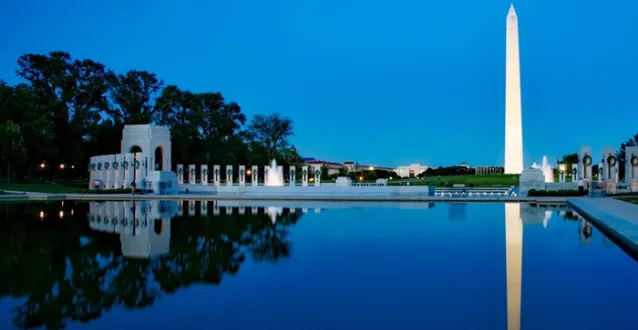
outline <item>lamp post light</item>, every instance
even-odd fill
[[[559,167],[560,173],[560,177],[559,181],[561,182],[565,182],[566,181],[565,177],[566,173],[565,172],[566,168],[565,164],[560,164]]]

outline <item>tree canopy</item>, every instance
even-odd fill
[[[9,152],[5,142],[0,168],[6,171],[12,162],[19,161],[23,166],[10,168],[11,174],[20,178],[27,176],[42,163],[50,164],[55,167],[61,164],[73,165],[78,175],[86,172],[89,157],[102,154],[119,153],[122,127],[127,124],[156,124],[170,127],[172,136],[172,159],[174,163],[193,164],[267,164],[273,158],[283,165],[297,165],[300,158],[289,140],[294,135],[294,125],[291,119],[277,113],[256,115],[249,121],[237,102],[227,101],[220,91],[192,92],[165,82],[153,72],[134,70],[118,74],[97,61],[90,59],[75,59],[67,52],[55,51],[47,54],[26,54],[18,58],[16,73],[25,82],[12,87],[0,79],[0,126],[6,134],[19,134],[11,141],[21,141],[20,153]]]

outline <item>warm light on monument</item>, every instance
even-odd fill
[[[506,102],[505,125],[505,166],[504,170],[506,174],[520,174],[523,169],[523,151],[521,101],[520,70],[519,53],[518,22],[516,13],[512,4],[507,15],[506,54]]]

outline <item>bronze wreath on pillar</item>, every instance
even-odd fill
[[[616,164],[616,157],[612,155],[610,155],[607,159],[607,163],[611,166],[615,166]]]
[[[634,155],[631,158],[630,162],[632,166],[638,166],[638,156]]]
[[[583,158],[583,161],[582,161],[584,165],[591,165],[592,161],[592,160],[591,156],[587,155],[586,154]]]

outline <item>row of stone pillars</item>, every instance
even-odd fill
[[[213,171],[209,173],[208,169],[208,165],[200,165],[200,182],[203,186],[211,183],[216,186],[222,186],[221,180],[224,176],[226,186],[230,186],[234,185],[233,179],[234,175],[234,169],[233,165],[226,165],[223,173],[220,165],[213,165]],[[259,166],[254,165],[250,169],[246,169],[246,165],[239,165],[238,186],[244,186],[248,185],[255,186],[259,186]],[[196,176],[197,174],[197,168],[195,164],[188,165],[187,169],[181,164],[177,164],[177,175],[179,184],[197,184]],[[308,186],[311,181],[315,186],[319,186],[321,182],[320,176],[321,170],[319,166],[303,166],[301,170],[301,178],[302,186]],[[284,185],[296,186],[296,171],[294,166],[289,169],[290,180],[288,184],[283,183],[283,166],[278,166],[277,169],[280,174],[279,179]],[[264,166],[263,184],[268,186],[268,173],[271,169],[271,166]],[[249,182],[245,182],[248,177]]]

